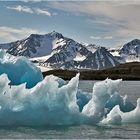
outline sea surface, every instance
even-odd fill
[[[131,124],[127,125],[114,125],[100,126],[86,125],[82,125],[62,126],[53,126],[33,127],[17,127],[13,126],[9,127],[0,127],[0,139],[48,139],[96,139],[122,139],[140,139],[140,124]],[[140,97],[140,81],[123,81],[120,89],[120,93],[123,95],[127,94],[129,99],[135,104],[138,97]],[[80,81],[79,86],[79,88],[83,90],[84,91],[92,92],[93,84],[94,86],[95,81]]]

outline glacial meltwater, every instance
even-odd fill
[[[52,139],[50,138],[59,139],[73,139],[71,138],[78,139],[86,139],[90,138],[95,139],[93,138],[109,139],[107,138],[114,139],[112,138],[121,139],[139,139],[140,137],[140,124],[134,123],[136,124],[118,124],[114,125],[110,124],[104,125],[94,124],[96,125],[90,124],[81,124],[61,125],[56,125],[36,126],[13,126],[15,125],[9,126],[0,126],[0,138],[3,139],[1,138],[12,139],[10,138],[17,139],[23,138],[32,139],[30,138],[37,139],[42,139],[47,138]],[[136,105],[137,98],[140,97],[140,82],[138,81],[123,81],[120,87],[120,91],[119,92],[123,95],[127,94],[129,100],[135,105]],[[86,92],[92,92],[93,84],[94,86],[95,81],[80,81],[79,84],[79,88]]]

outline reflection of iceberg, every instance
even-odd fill
[[[0,75],[0,125],[54,125],[63,124],[63,125],[87,123],[93,124],[98,123],[109,124],[133,123],[140,122],[140,112],[139,114],[140,107],[140,103],[138,99],[137,106],[134,110],[134,105],[130,103],[126,97],[125,98],[119,95],[118,87],[121,83],[121,80],[113,80],[107,79],[103,81],[95,83],[93,89],[93,93],[87,93],[82,91],[78,89],[79,78],[79,74],[73,78],[67,83],[60,78],[51,75],[42,80],[42,75],[40,71],[32,64],[25,58],[16,58],[6,54],[1,51],[0,54],[0,65],[1,65],[0,69],[1,73],[7,73]],[[29,73],[30,78],[24,77],[25,73]],[[15,71],[18,69],[17,75],[13,71]],[[25,65],[22,64],[26,64],[26,70],[24,70]],[[11,81],[12,86],[8,85]],[[10,66],[11,70],[7,70]],[[26,86],[31,88],[27,89]],[[24,83],[26,81],[27,85]],[[20,79],[24,79],[23,81]]]

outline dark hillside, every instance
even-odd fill
[[[121,64],[115,67],[103,70],[59,70],[61,69],[57,70],[53,70],[45,72],[43,72],[43,76],[46,77],[44,76],[52,74],[54,75],[62,78],[66,80],[68,80],[75,76],[76,74],[76,73],[80,72],[80,79],[83,80],[102,80],[108,78],[106,77],[113,79],[120,79],[120,78],[124,80],[140,80],[140,62],[133,62],[129,63]]]

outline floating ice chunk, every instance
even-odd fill
[[[120,116],[118,112],[119,108],[119,105],[116,106],[111,110],[109,114],[107,114],[107,117],[102,120],[101,123],[102,124],[121,124],[122,119],[121,116],[121,114]]]
[[[0,125],[44,125],[48,124],[52,125],[65,124],[71,124],[80,123],[79,120],[80,113],[78,108],[76,94],[77,94],[79,79],[79,74],[75,77],[71,79],[68,83],[60,87],[58,80],[59,78],[56,77],[52,75],[47,77],[42,81],[37,84],[37,85],[30,89],[26,89],[25,84],[23,84],[16,86],[11,86],[11,89],[8,84],[9,80],[5,74],[0,76],[0,85],[4,82],[3,86],[1,86],[1,89],[3,89],[7,92],[4,94],[0,94],[0,104],[1,108],[0,113]],[[7,82],[3,81],[1,81],[1,79],[7,79]]]
[[[109,123],[113,124],[120,123],[118,124],[122,123],[120,124],[129,123],[140,123],[140,97],[137,101],[137,105],[135,109],[129,112],[123,112],[121,111],[119,106],[118,105],[113,108],[107,116],[107,118],[103,119],[101,122],[101,123],[106,124],[111,124]]]
[[[117,92],[119,84],[120,85],[121,80],[114,80],[114,81],[110,79],[106,79],[106,80],[99,82],[97,82],[94,84],[92,97],[90,101],[85,105],[82,111],[82,113],[84,116],[88,116],[91,120],[94,124],[95,123],[99,122],[104,115],[105,114],[104,110],[105,112],[105,105],[108,100],[109,100],[110,96]]]
[[[118,111],[120,114],[122,118],[122,123],[140,123],[140,98],[138,98],[137,103],[137,105],[135,109],[129,112],[124,113],[120,111]]]
[[[11,82],[10,84],[17,85],[22,83],[26,83],[26,87],[30,88],[37,84],[37,83],[43,79],[42,73],[41,73],[40,69],[39,69],[32,63],[24,57],[15,57],[7,53],[6,53],[2,50],[0,50],[0,74],[6,73]]]
[[[52,75],[48,76],[41,81],[37,83],[33,88],[27,89],[25,83],[23,84],[11,86],[9,84],[9,80],[6,74],[2,74],[0,77],[0,125],[28,125],[26,126],[33,125],[60,125],[83,124],[87,123],[94,124],[100,123],[107,124],[133,123],[140,123],[140,98],[137,102],[137,107],[133,111],[125,113],[120,110],[119,105],[114,107],[110,112],[105,119],[105,108],[108,101],[114,101],[118,100],[119,101],[123,99],[118,96],[118,87],[122,80],[113,80],[107,79],[103,81],[95,83],[93,89],[93,93],[88,93],[78,90],[79,74],[78,74],[67,83],[63,80],[57,77]],[[125,97],[123,100],[123,104],[128,104],[128,99]],[[114,102],[110,102],[110,106],[114,105]]]

